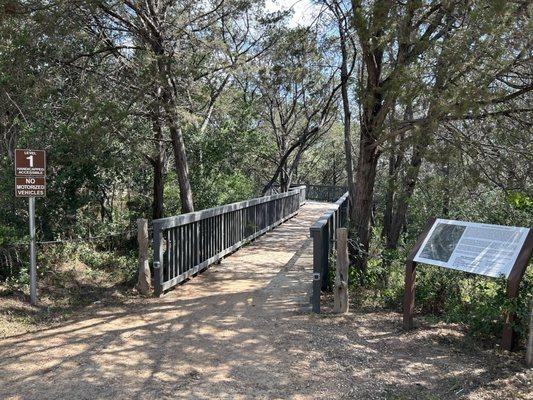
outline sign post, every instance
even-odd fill
[[[496,278],[503,276],[507,279],[507,295],[510,300],[514,300],[517,296],[520,282],[524,274],[533,250],[533,230],[528,228],[504,226],[443,219],[431,219],[407,258],[406,267],[403,318],[404,329],[413,329],[413,322],[415,283],[415,272],[417,263],[424,263]],[[504,325],[501,346],[507,350],[512,350],[515,344],[517,335],[513,327],[514,314],[507,311],[504,316]]]
[[[44,197],[46,193],[46,154],[44,150],[15,149],[15,196],[29,198],[29,220],[30,242],[30,302],[33,306],[37,304],[37,277],[36,254],[35,204],[35,197]]]
[[[29,197],[29,219],[30,241],[30,302],[33,306],[37,304],[37,286],[36,255],[35,222],[35,197]]]

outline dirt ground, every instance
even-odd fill
[[[316,316],[310,313],[309,300],[312,265],[312,246],[308,238],[309,226],[328,208],[325,204],[308,203],[297,216],[161,298],[131,300],[122,305],[95,305],[74,320],[59,326],[29,333],[14,335],[0,341],[0,399],[169,399],[174,398],[215,399],[533,399],[533,373],[523,365],[523,354],[501,354],[492,350],[482,350],[466,338],[459,328],[448,325],[425,325],[410,333],[402,332],[400,315],[391,312],[359,310],[344,316],[336,316],[328,312],[328,298],[324,302],[325,313]]]

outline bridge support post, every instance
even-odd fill
[[[138,277],[137,288],[141,294],[146,295],[150,292],[151,285],[151,281],[150,270],[148,262],[148,250],[149,246],[148,227],[148,221],[145,219],[137,219],[137,227],[138,231],[137,235],[139,251],[138,266]]]
[[[157,298],[163,294],[163,252],[163,243],[162,232],[160,228],[157,223],[154,223],[153,228],[153,249],[154,253],[153,268],[153,272],[154,294]]]
[[[323,250],[322,249],[322,230],[312,230],[311,234],[313,241],[313,274],[312,295],[311,299],[312,307],[312,311],[315,313],[320,313],[320,302],[322,282],[322,271],[323,267],[321,262]]]
[[[347,244],[347,228],[338,228],[336,232],[337,242],[337,258],[334,291],[334,313],[347,313],[349,308],[348,287],[348,272],[349,266]]]
[[[533,368],[533,299],[531,300],[530,311],[529,332],[528,343],[527,341],[526,360],[526,364],[529,368]]]
[[[314,312],[319,313],[320,311],[320,299],[321,291],[327,289],[327,284],[329,248],[329,237],[326,224],[318,229],[311,228],[311,235],[313,239],[313,288],[312,303]]]

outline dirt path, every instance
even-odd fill
[[[308,238],[309,226],[326,210],[325,204],[310,204],[305,205],[299,215],[162,298],[137,301],[117,308],[101,307],[82,320],[34,333],[11,337],[0,342],[0,399],[159,399],[182,398],[207,399],[275,399],[353,398],[357,399],[514,398],[530,398],[531,373],[525,371],[515,357],[506,357],[465,347],[461,333],[449,327],[432,327],[407,334],[401,333],[399,316],[393,313],[379,312],[356,313],[341,317],[328,314],[317,316],[310,314],[308,303],[312,264],[312,246]]]

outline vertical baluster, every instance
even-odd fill
[[[166,250],[166,255],[165,276],[165,280],[169,280],[171,275],[170,271],[171,265],[171,253],[172,255],[171,246],[172,244],[170,234],[171,230],[167,229],[166,231],[165,229],[166,245],[167,243]]]
[[[229,216],[229,213],[225,213],[223,219],[223,239],[222,237],[223,248],[224,250],[228,248],[227,241],[227,220]]]
[[[178,252],[176,246],[177,242],[179,239],[177,233],[177,227],[176,229],[175,227],[170,229],[171,233],[172,244],[171,248],[172,256],[171,254],[172,265],[170,269],[171,273],[169,277],[171,279],[177,276],[177,262]]]
[[[182,273],[187,272],[189,268],[188,267],[186,253],[187,246],[186,225],[182,225],[180,231],[181,238],[180,263],[182,269]]]
[[[176,276],[180,276],[184,272],[183,267],[183,250],[182,252],[183,244],[183,226],[177,226],[176,229]]]
[[[210,217],[209,220],[209,257],[210,259],[213,255],[213,225],[214,227],[213,221],[213,217]]]
[[[183,258],[182,254],[183,240],[182,230],[183,226],[177,226],[176,229],[177,242],[176,243],[176,272],[177,276],[180,276],[184,271],[182,263]]]
[[[240,239],[241,221],[241,210],[237,210],[236,213],[236,237],[235,239],[237,243]]]
[[[186,260],[187,264],[187,268],[190,269],[195,266],[194,265],[192,259],[192,241],[193,243],[192,236],[192,224],[187,224],[186,226],[187,246],[187,256]]]
[[[220,215],[217,215],[215,218],[215,254],[213,255],[217,255],[219,253],[220,247],[220,237],[218,233],[218,231],[220,228]]]
[[[217,215],[215,218],[215,254],[213,255],[217,255],[219,251],[220,247],[220,240],[219,242],[220,237],[218,233],[218,231],[220,228],[220,215]]]
[[[254,207],[254,234],[257,233],[257,226],[258,228],[257,221],[257,205],[252,206]]]
[[[158,224],[154,222],[153,231],[153,239],[154,261],[153,265],[154,269],[154,292],[155,296],[159,296],[162,294],[163,276],[162,264],[164,263],[163,249],[162,246],[163,236]]]
[[[210,256],[210,220],[208,217],[205,221],[205,231],[206,229],[205,236],[205,259],[207,260]]]
[[[212,252],[211,257],[215,256],[216,254],[216,240],[217,220],[217,216],[213,216],[215,217],[212,217]]]
[[[228,213],[224,213],[221,220],[222,222],[222,234],[221,236],[222,242],[221,241],[222,249],[223,250],[227,249],[225,240],[226,232],[225,222],[227,218]]]
[[[216,250],[216,254],[218,254],[221,252],[222,248],[221,242],[222,236],[221,234],[222,230],[222,215],[218,215],[216,219],[217,223],[216,224],[217,227],[216,232],[216,239],[217,243]]]
[[[210,223],[209,219],[206,219],[205,222],[205,238],[204,236],[205,242],[204,246],[205,248],[205,259],[207,260],[209,257],[209,247],[210,227]]]
[[[196,265],[195,262],[195,251],[194,247],[195,237],[195,228],[194,224],[190,223],[188,228],[189,228],[188,234],[189,236],[189,264],[190,268],[194,267]]]
[[[182,238],[182,249],[181,254],[183,269],[184,271],[188,271],[190,268],[188,263],[187,252],[188,243],[187,232],[187,225],[183,225],[182,228],[181,232]]]
[[[235,228],[235,211],[231,212],[231,220],[229,229],[230,233],[230,242],[232,246],[235,242],[234,240]]]
[[[205,243],[205,236],[204,238],[205,232],[205,219],[204,219],[200,221],[199,222],[199,228],[198,228],[200,236],[200,245],[198,248],[198,253],[200,257],[199,261],[198,259],[198,264],[204,262],[205,258],[205,253],[204,249]]]

